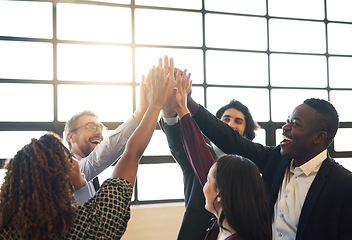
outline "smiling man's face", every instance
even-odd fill
[[[304,163],[316,155],[316,140],[320,132],[319,128],[321,124],[320,123],[322,120],[320,114],[313,108],[306,104],[301,104],[295,108],[291,116],[286,124],[282,127],[283,131],[283,139],[281,143],[281,154],[294,159],[300,163]]]
[[[86,116],[81,116],[77,121],[75,128],[79,128],[77,130],[70,132],[69,132],[67,137],[69,141],[70,141],[72,146],[70,151],[82,157],[85,157],[89,155],[94,149],[103,139],[102,133],[102,129],[98,127],[95,132],[88,129],[85,125],[88,123],[93,123],[99,126],[101,126],[102,125],[100,121],[96,118],[92,116],[84,115]]]

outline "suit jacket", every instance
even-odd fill
[[[323,239],[330,240],[342,240],[352,239],[352,173],[337,163],[329,156],[323,162],[306,196],[298,223],[296,239],[301,240]],[[282,183],[285,171],[291,162],[290,158],[285,157],[280,154],[281,146],[272,147],[259,144],[245,138],[218,119],[201,106],[193,116],[201,130],[211,141],[223,151],[228,154],[233,153],[241,155],[250,159],[257,164],[262,174],[267,190],[269,203],[273,212],[274,206],[277,200],[279,189]]]
[[[168,143],[171,153],[182,169],[184,186],[185,210],[184,215],[177,239],[182,240],[204,240],[207,233],[206,229],[211,228],[212,224],[211,219],[216,217],[205,209],[205,200],[202,187],[191,166],[184,149],[182,143],[180,129],[180,124],[178,123],[174,125],[166,125],[162,118],[159,123],[159,124],[166,135]],[[212,150],[209,144],[208,145],[212,152]]]

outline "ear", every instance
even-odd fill
[[[325,144],[327,139],[327,132],[323,131],[319,131],[321,132],[318,132],[316,138],[315,136],[314,143],[317,144]]]
[[[219,195],[216,199],[216,202],[219,204],[221,204],[221,197]]]
[[[68,142],[73,143],[75,140],[75,134],[74,136],[73,132],[68,132],[67,135],[67,141],[70,141]]]

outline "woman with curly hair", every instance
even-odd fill
[[[141,99],[149,100],[149,105],[142,121],[128,141],[124,152],[121,158],[116,164],[111,177],[104,182],[95,196],[81,207],[74,200],[74,190],[83,187],[86,183],[84,179],[79,172],[78,162],[72,156],[59,137],[54,134],[46,134],[38,140],[34,139],[20,150],[15,156],[6,163],[6,175],[0,191],[0,239],[21,239],[25,240],[46,239],[120,239],[125,231],[130,215],[130,202],[139,160],[150,140],[155,128],[160,111],[166,102],[166,96],[169,80],[162,67],[154,68],[150,71],[145,84],[143,78],[141,85]],[[174,64],[171,60],[171,69]]]

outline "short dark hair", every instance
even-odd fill
[[[220,214],[218,223],[221,228],[222,224],[225,218],[230,226],[244,239],[249,240],[257,240],[272,239],[271,219],[265,185],[258,168],[254,163],[247,158],[237,155],[225,155],[216,160],[216,168],[214,176],[216,186],[219,191],[218,195],[214,200],[213,204],[215,207],[215,201],[219,195],[221,200],[222,211]]]
[[[83,116],[90,116],[94,117],[98,119],[98,117],[93,111],[89,110],[85,110],[83,111],[78,113],[73,116],[66,122],[64,130],[64,136],[68,144],[70,150],[72,146],[71,144],[68,140],[67,138],[67,134],[73,129],[77,127],[76,124],[78,119]]]
[[[220,108],[216,113],[216,117],[220,119],[226,110],[233,108],[237,110],[242,112],[245,118],[246,124],[244,134],[248,139],[252,140],[256,137],[255,131],[260,128],[260,127],[257,122],[255,122],[248,108],[238,100],[231,100],[230,103]]]
[[[327,132],[327,147],[330,145],[335,136],[339,126],[339,117],[337,112],[334,106],[329,102],[323,99],[311,98],[304,100],[304,104],[306,104],[313,108],[318,112],[320,113],[321,117],[321,121],[319,121],[321,130]]]

